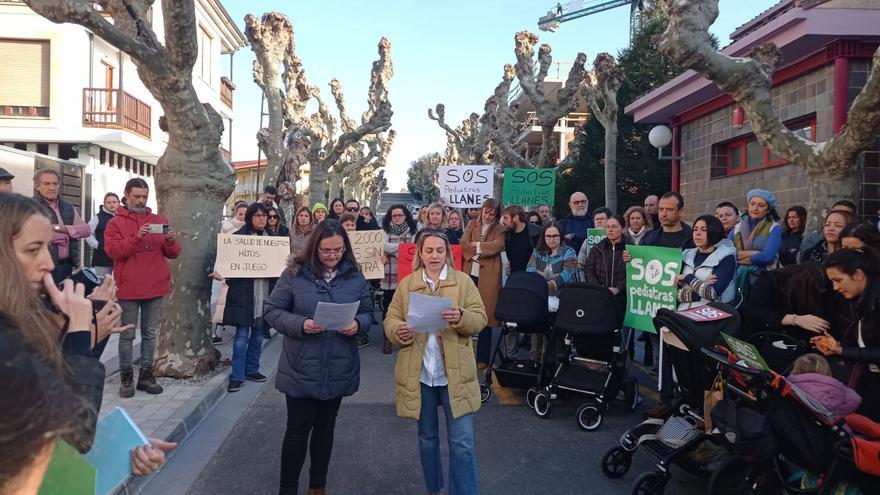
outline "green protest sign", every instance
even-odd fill
[[[543,204],[554,205],[556,178],[556,168],[533,169],[513,168],[505,168],[502,195],[504,205],[537,206]]]
[[[586,240],[588,253],[597,245],[604,239],[607,237],[606,230],[603,228],[592,228],[587,230],[587,236]]]
[[[731,336],[722,332],[721,336],[726,343],[730,351],[738,358],[745,362],[746,366],[749,368],[766,371],[770,369],[758,350],[754,345]]]
[[[95,468],[75,449],[60,439],[55,441],[52,455],[44,478],[39,491],[39,495],[96,495],[97,474]]]
[[[682,258],[681,249],[647,246],[626,245],[626,250],[633,257],[626,267],[627,284],[627,308],[624,325],[652,333],[656,333],[652,320],[659,308],[666,308],[674,311],[677,307],[677,291],[675,285],[675,278],[680,273]]]

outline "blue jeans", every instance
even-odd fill
[[[263,339],[262,330],[260,326],[249,327],[245,326],[237,326],[233,344],[232,367],[232,372],[230,376],[230,380],[237,381],[244,381],[245,375],[258,372],[259,370]]]
[[[449,448],[449,495],[479,495],[479,489],[473,441],[473,414],[467,414],[457,419],[453,418],[449,399],[447,386],[431,387],[421,383],[421,410],[418,425],[420,456],[427,492],[441,492],[444,486],[442,465],[440,457],[439,428],[439,418],[438,407],[442,406],[445,415]]]

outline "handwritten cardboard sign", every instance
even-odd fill
[[[543,204],[553,205],[555,197],[556,173],[556,168],[534,169],[512,168],[505,168],[502,195],[504,205],[535,206]]]
[[[412,264],[416,254],[416,243],[402,243],[399,245],[398,258],[398,283],[406,276],[412,273]],[[462,250],[460,245],[452,245],[451,248],[453,255],[455,269],[461,271],[463,260]]]
[[[216,271],[225,278],[274,278],[279,277],[286,267],[288,257],[290,253],[290,241],[288,237],[224,234],[218,234],[216,266]]]
[[[441,199],[446,206],[462,208],[480,208],[485,200],[493,196],[494,165],[445,165],[438,167]]]
[[[384,265],[382,258],[384,255],[384,235],[382,230],[369,230],[365,231],[354,231],[348,233],[349,238],[355,258],[363,275],[367,279],[382,279],[384,275]]]

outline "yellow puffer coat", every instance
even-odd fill
[[[472,337],[485,327],[487,320],[486,312],[478,290],[468,275],[449,268],[447,279],[440,282],[438,294],[432,294],[423,277],[422,270],[415,271],[401,281],[395,293],[384,321],[384,331],[389,340],[400,347],[395,368],[397,414],[402,417],[419,419],[421,406],[420,387],[420,375],[428,334],[417,332],[413,338],[403,343],[397,336],[395,331],[405,323],[408,312],[410,293],[445,296],[453,301],[453,308],[462,308],[462,319],[457,323],[441,331],[440,336],[446,373],[448,381],[448,392],[453,416],[457,418],[477,411],[481,404]]]

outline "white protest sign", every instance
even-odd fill
[[[384,276],[384,264],[381,259],[384,255],[384,235],[382,230],[370,230],[366,231],[356,231],[348,232],[349,239],[351,243],[355,258],[359,266],[362,273],[366,279],[382,279]]]
[[[287,266],[287,259],[290,253],[290,241],[288,237],[224,234],[218,234],[217,253],[215,270],[225,278],[278,278]]]
[[[494,165],[444,165],[438,167],[438,172],[440,184],[440,197],[445,206],[461,208],[478,208],[482,206],[483,202],[493,196],[494,170]]]

